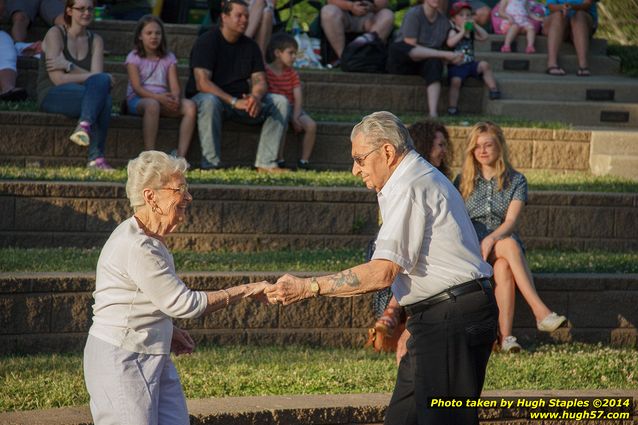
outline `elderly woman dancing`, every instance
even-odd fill
[[[172,256],[164,242],[164,237],[184,221],[186,209],[192,200],[184,175],[188,165],[183,158],[174,158],[158,151],[147,151],[129,162],[126,190],[134,215],[119,225],[113,232],[103,248],[97,264],[94,315],[84,353],[84,370],[86,386],[90,395],[90,407],[95,424],[189,424],[186,402],[178,375],[170,357],[171,351],[177,354],[192,353],[195,344],[187,332],[174,326],[171,318],[194,318],[224,308],[240,299],[261,294],[268,282],[241,285],[213,292],[191,291],[177,276]]]

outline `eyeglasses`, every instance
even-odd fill
[[[183,184],[176,188],[168,187],[161,188],[158,190],[171,190],[175,192],[179,192],[181,194],[179,195],[183,195],[188,192],[189,192],[189,186],[185,184]]]
[[[83,14],[88,12],[89,13],[93,13],[94,9],[94,7],[73,7],[71,8]]]
[[[367,157],[372,153],[380,148],[381,146],[378,147],[362,155],[354,156],[352,156],[353,161],[357,163],[357,165],[362,166],[364,165],[364,162]]]

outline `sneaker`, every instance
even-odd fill
[[[204,158],[202,158],[200,164],[200,169],[203,170],[218,170],[224,168],[225,168],[225,165],[221,162],[216,163],[218,164],[214,164],[210,162]]]
[[[309,161],[303,160],[299,160],[297,164],[297,168],[301,170],[308,170],[310,169],[310,165]]]
[[[501,352],[506,353],[519,353],[522,349],[522,347],[517,342],[517,338],[511,335],[506,337],[505,338],[502,343],[500,349]]]
[[[503,45],[500,50],[503,53],[510,53],[512,51],[510,46],[506,45]]]
[[[277,167],[282,168],[286,168],[286,161],[282,159],[276,161]]]
[[[104,171],[114,171],[114,168],[109,165],[103,157],[99,157],[94,160],[88,162],[87,167]]]
[[[78,124],[73,132],[69,137],[70,141],[71,141],[79,146],[84,147],[89,146],[90,142],[90,137],[89,135],[90,131],[90,127],[84,124],[78,123]]]
[[[557,313],[553,312],[548,315],[541,321],[537,323],[537,327],[539,331],[548,332],[552,332],[559,328],[563,323],[567,320],[565,316],[560,315],[560,317]]]
[[[489,99],[492,100],[496,100],[501,98],[501,92],[497,89],[493,90],[490,90],[489,93]]]
[[[449,107],[447,111],[448,115],[452,116],[456,116],[460,114],[460,111],[458,107]]]

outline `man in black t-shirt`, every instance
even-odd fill
[[[198,38],[191,52],[190,61],[190,74],[185,94],[196,102],[198,109],[198,130],[202,153],[201,169],[212,169],[221,167],[220,157],[222,125],[223,119],[231,119],[242,123],[255,124],[263,123],[255,163],[257,170],[263,172],[280,172],[284,170],[277,166],[277,156],[280,145],[286,132],[290,105],[284,96],[267,93],[267,84],[261,51],[256,43],[244,35],[248,20],[248,9],[244,0],[230,0],[223,3],[223,8],[220,17],[220,27],[215,27]]]

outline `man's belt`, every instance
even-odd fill
[[[457,285],[423,300],[413,304],[404,307],[406,313],[410,316],[426,310],[435,305],[448,300],[451,300],[463,295],[479,291],[484,291],[491,290],[491,285],[489,279],[485,278],[480,279],[476,279]]]

